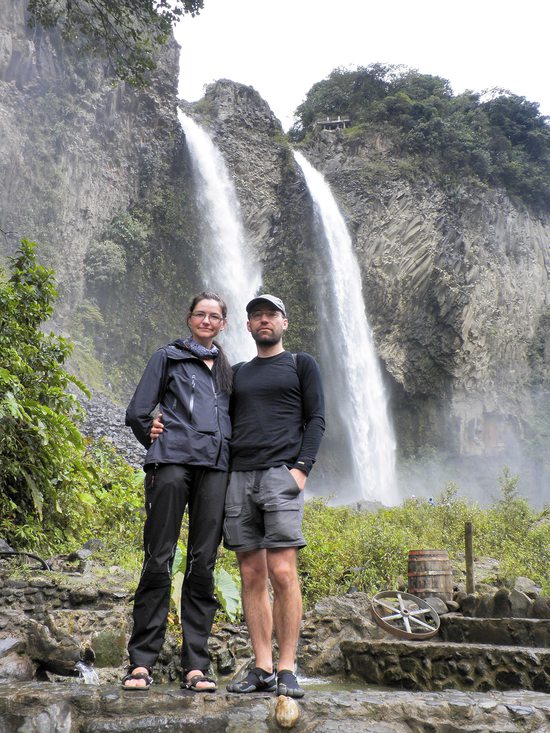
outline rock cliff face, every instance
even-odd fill
[[[309,153],[330,182],[353,230],[357,253],[363,273],[366,305],[382,359],[403,395],[445,399],[448,411],[438,429],[453,427],[455,449],[462,453],[477,454],[502,450],[507,433],[532,412],[532,386],[547,377],[550,354],[545,333],[550,299],[550,217],[533,216],[522,205],[514,205],[503,193],[466,186],[448,190],[427,179],[413,182],[393,174],[380,180],[364,173],[385,158],[380,141],[348,142],[341,131],[319,133]]]
[[[48,246],[50,259],[65,286],[72,280],[74,297],[66,301],[72,305],[83,297],[83,257],[88,244],[118,212],[127,210],[138,195],[140,154],[140,145],[149,141],[162,119],[158,109],[147,122],[143,113],[143,100],[120,85],[114,89],[100,62],[87,59],[80,62],[69,54],[56,34],[28,28],[24,2],[5,0],[0,4],[1,47],[0,54],[0,101],[2,109],[0,144],[1,177],[5,183],[0,191],[3,229],[18,236],[32,235]],[[176,55],[172,54],[172,71],[176,74]],[[142,124],[136,124],[138,115]]]
[[[185,187],[186,170],[183,137],[176,118],[178,58],[177,44],[171,43],[164,51],[150,88],[139,92],[113,80],[104,61],[79,54],[77,49],[64,43],[57,33],[28,27],[24,1],[0,0],[0,230],[0,260],[13,253],[22,237],[40,242],[39,258],[56,270],[60,293],[56,315],[57,326],[69,332],[78,344],[77,357],[85,378],[100,385],[113,384],[120,390],[135,379],[142,363],[131,373],[136,354],[148,353],[180,327],[182,304],[190,291],[187,263],[194,247],[187,241]],[[172,291],[172,309],[166,310],[166,291]]]
[[[399,159],[382,136],[366,138],[339,131],[319,131],[302,145],[302,152],[325,175],[345,217],[361,269],[366,307],[388,386],[400,455],[406,458],[446,454],[453,468],[444,478],[460,477],[458,458],[467,458],[475,473],[496,475],[504,463],[523,471],[522,459],[529,458],[532,499],[541,500],[550,475],[547,463],[550,368],[550,212],[537,216],[499,191],[465,185],[457,187],[416,174],[409,161]],[[85,378],[97,389],[112,385],[118,396],[127,396],[153,347],[181,333],[181,313],[191,294],[200,287],[198,230],[188,158],[176,113],[177,47],[168,46],[150,88],[139,93],[113,81],[98,59],[79,58],[55,34],[27,28],[23,2],[0,1],[0,259],[12,253],[22,235],[42,243],[43,259],[57,270],[62,295],[56,323],[77,341],[76,361]],[[278,121],[254,89],[222,80],[208,88],[202,101],[181,106],[208,130],[222,152],[234,180],[249,241],[262,264],[264,289],[279,292],[293,314],[286,347],[319,353],[315,295],[327,286],[313,232],[312,200]],[[420,475],[434,482],[424,492],[437,493],[442,484],[430,460]],[[416,490],[408,462],[406,494]]]

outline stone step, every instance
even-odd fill
[[[148,693],[126,693],[116,686],[38,683],[22,683],[17,685],[0,685],[0,732],[5,733],[20,733],[24,731],[39,733],[204,733],[272,733],[283,729],[275,721],[276,696],[270,694],[233,695],[221,691],[215,694],[199,695],[165,685],[154,685]],[[426,731],[433,733],[547,733],[550,729],[550,696],[534,692],[523,692],[520,698],[515,692],[463,692],[456,690],[436,692],[389,691],[363,688],[359,683],[356,690],[308,690],[305,697],[297,701],[301,719],[293,729],[297,733],[411,733]]]
[[[344,641],[340,644],[347,670],[357,675],[370,684],[413,690],[427,690],[434,691],[450,689],[486,691],[491,690],[531,690],[550,693],[550,648],[453,643],[437,641],[373,640],[369,641]]]
[[[526,647],[550,647],[550,619],[528,618],[483,618],[465,617],[461,614],[445,614],[440,617],[440,629],[436,640],[461,643],[487,644],[507,646],[511,645]]]

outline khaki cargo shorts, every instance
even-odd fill
[[[224,547],[236,551],[248,551],[258,549],[270,549],[294,547],[299,548],[306,545],[302,532],[302,526],[304,502],[304,492],[300,490],[288,468],[282,465],[264,470],[231,472],[225,502]]]

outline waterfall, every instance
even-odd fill
[[[256,294],[261,284],[261,269],[246,247],[246,238],[240,215],[240,208],[234,187],[221,154],[208,135],[194,120],[178,110],[179,119],[185,134],[192,164],[197,204],[201,216],[202,236],[201,248],[202,254],[201,273],[205,289],[213,289],[223,297],[228,307],[228,326],[223,335],[225,348],[231,362],[248,360],[256,354],[255,344],[245,328],[247,302]]]
[[[323,176],[298,152],[294,152],[295,159],[302,171],[314,205],[315,225],[320,240],[324,245],[322,254],[327,275],[325,279],[326,287],[320,295],[319,306],[321,312],[322,366],[327,384],[327,404],[336,410],[352,465],[351,486],[340,476],[338,487],[347,499],[378,501],[390,506],[400,502],[395,475],[395,440],[388,414],[387,399],[371,331],[367,319],[363,297],[360,272],[347,228],[329,187]]]

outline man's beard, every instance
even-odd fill
[[[269,334],[263,333],[261,334],[252,332],[252,337],[257,344],[261,345],[272,346],[277,344],[281,341],[282,335],[273,331]]]

